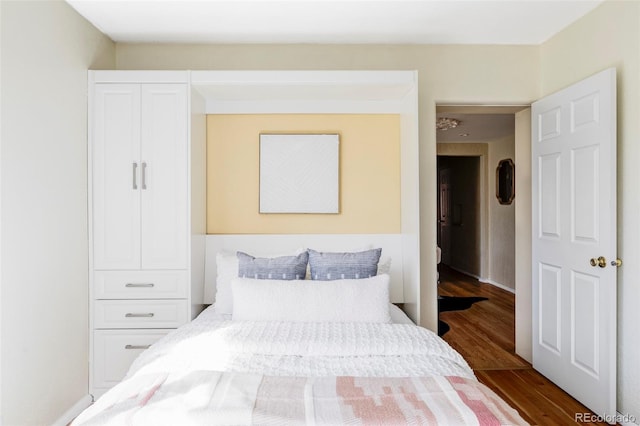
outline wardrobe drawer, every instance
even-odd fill
[[[93,388],[110,388],[123,379],[134,359],[152,344],[172,330],[98,330],[94,332],[93,361]]]
[[[94,276],[94,299],[174,299],[187,298],[189,288],[188,281],[188,271],[95,271]]]
[[[99,329],[157,328],[176,328],[188,322],[188,304],[186,300],[99,300],[94,302],[94,328]]]

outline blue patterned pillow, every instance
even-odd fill
[[[305,251],[297,256],[286,256],[271,258],[257,258],[249,255],[243,252],[237,252],[237,257],[239,262],[238,271],[238,276],[244,278],[263,279],[286,280],[301,280],[305,278],[309,253]]]
[[[368,278],[376,276],[378,264],[381,254],[382,248],[369,250],[360,252],[333,253],[327,252],[318,252],[311,249],[308,250],[309,256],[310,271],[312,280],[316,280],[361,279]]]

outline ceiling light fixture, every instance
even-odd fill
[[[437,130],[444,131],[454,128],[461,124],[461,121],[457,119],[453,118],[445,117],[438,117],[436,121],[436,126]]]

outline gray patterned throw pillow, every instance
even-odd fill
[[[285,280],[301,280],[305,278],[309,253],[305,251],[296,256],[284,256],[272,258],[257,258],[249,255],[243,252],[237,252],[237,257],[239,262],[238,271],[238,276],[242,278]]]
[[[373,277],[377,275],[377,267],[381,254],[382,249],[378,248],[360,252],[333,253],[329,252],[318,252],[311,249],[308,250],[309,256],[310,271],[312,280],[318,280],[361,279]]]

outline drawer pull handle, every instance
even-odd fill
[[[147,349],[152,345],[129,345],[129,344],[125,346],[125,349],[129,350],[133,350],[137,349],[138,350],[143,349]]]
[[[124,316],[127,318],[149,318],[154,317],[154,313],[128,313]]]
[[[127,283],[125,286],[125,287],[130,288],[140,288],[142,287],[147,288],[154,287],[154,283]]]

